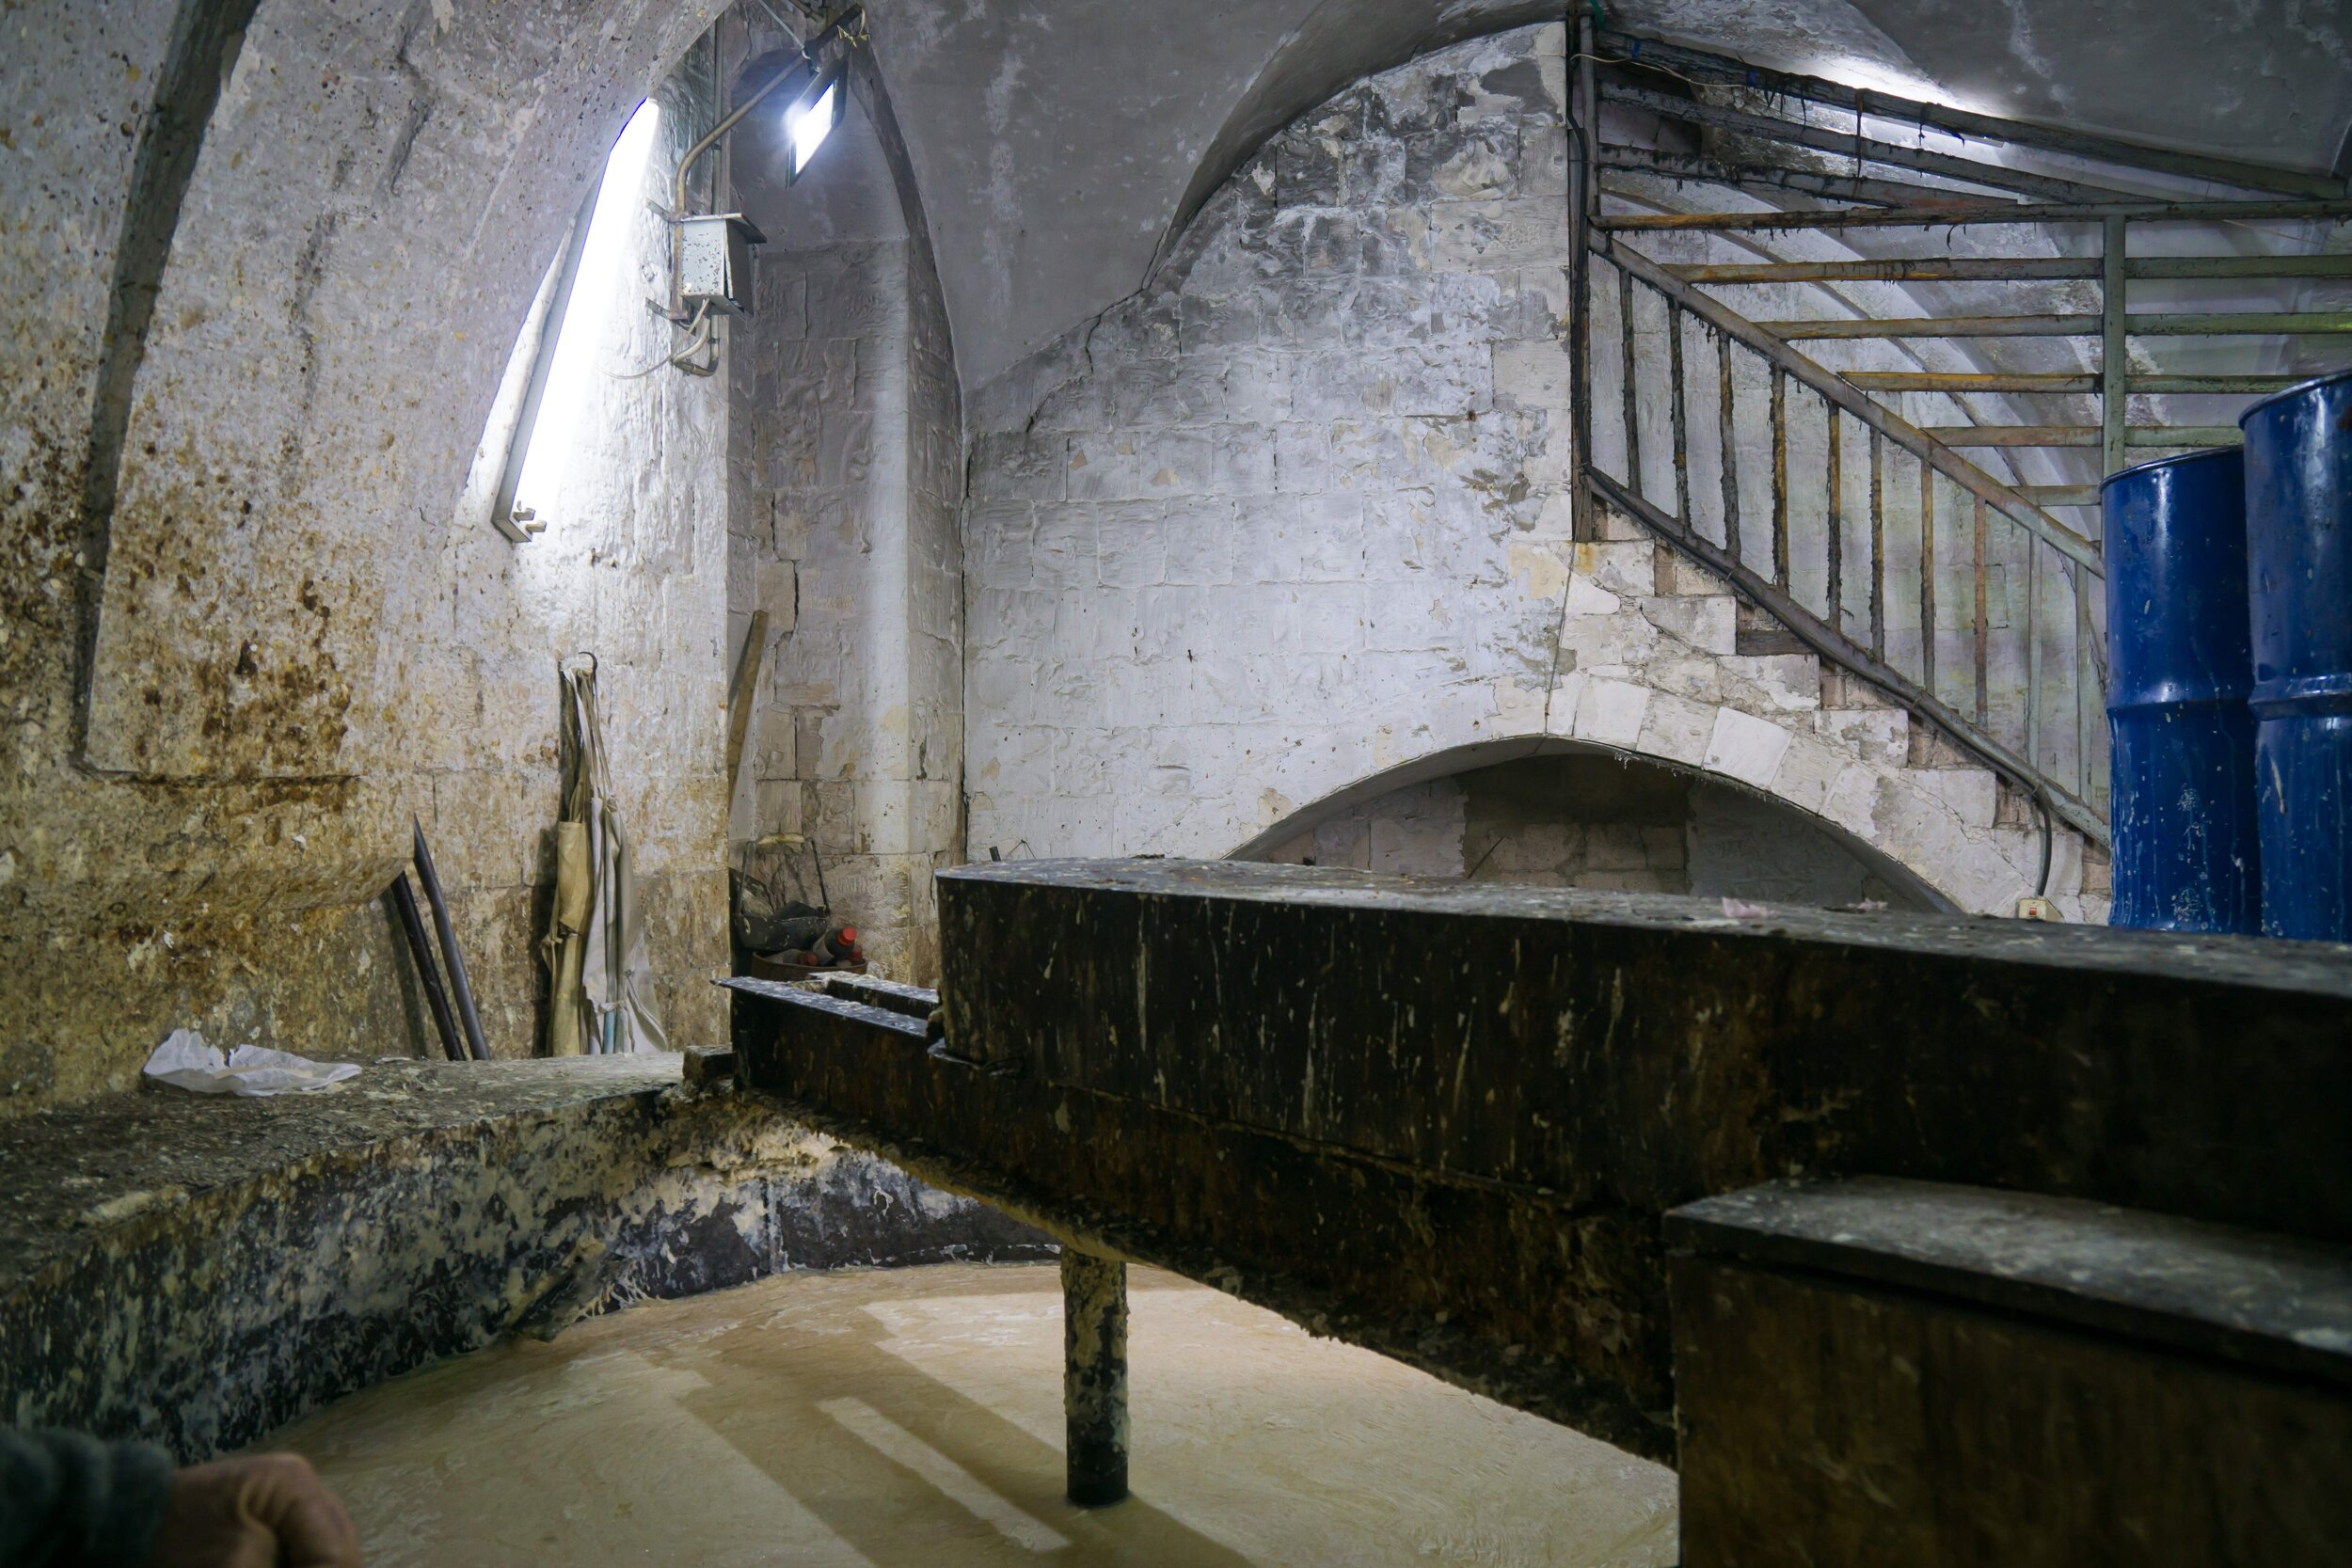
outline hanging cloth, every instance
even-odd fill
[[[628,842],[612,804],[596,697],[596,662],[592,657],[562,667],[563,715],[559,737],[563,789],[556,840],[557,885],[550,928],[542,949],[553,978],[547,1050],[550,1055],[667,1051],[667,1039],[650,1007],[651,972]]]

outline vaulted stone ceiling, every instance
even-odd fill
[[[1459,37],[1567,13],[1555,0],[868,0],[876,51],[906,134],[937,247],[967,388],[984,384],[1025,354],[1134,290],[1170,232],[1263,138],[1352,79]],[[2338,163],[2352,117],[2352,3],[2343,0],[1648,0],[1605,8],[1611,24],[1867,85],[1925,93],[1972,108],[2321,169]]]

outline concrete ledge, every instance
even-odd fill
[[[187,1460],[244,1444],[327,1400],[529,1324],[634,1300],[726,1288],[784,1268],[1047,1254],[1047,1239],[969,1199],[944,1194],[746,1099],[682,1086],[677,1056],[478,1063],[377,1062],[340,1091],[272,1100],[225,1100],[156,1090],[19,1118],[0,1149],[0,1418],[155,1438]]]
[[[2262,1233],[2088,1201],[1937,1183],[1868,1177],[1834,1180],[1775,1182],[1700,1200],[1664,1216],[1666,1245],[1678,1254],[1735,1259],[1964,1300],[1976,1305],[2352,1389],[2352,1246]]]
[[[1693,1568],[1787,1562],[1974,1568],[2125,1563],[2143,1568],[2338,1564],[2352,1530],[2352,1493],[2343,1485],[2344,1456],[2352,1449],[2352,1250],[2093,1203],[1928,1183],[1859,1179],[1830,1183],[1775,1184],[1702,1200],[1669,1216],[1684,1562]]]

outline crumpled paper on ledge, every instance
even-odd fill
[[[357,1075],[361,1069],[356,1063],[320,1063],[295,1054],[248,1044],[239,1046],[226,1055],[192,1028],[174,1029],[156,1049],[143,1068],[145,1077],[197,1093],[261,1097],[324,1089]]]

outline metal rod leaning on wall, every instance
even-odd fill
[[[490,1059],[467,972],[455,937],[437,874],[420,821],[412,816],[414,860],[423,888],[448,971],[449,988],[470,1057],[483,1061]]]
[[[406,871],[398,874],[390,889],[434,1022],[448,1058],[453,1062],[467,1059],[455,1029]]]

